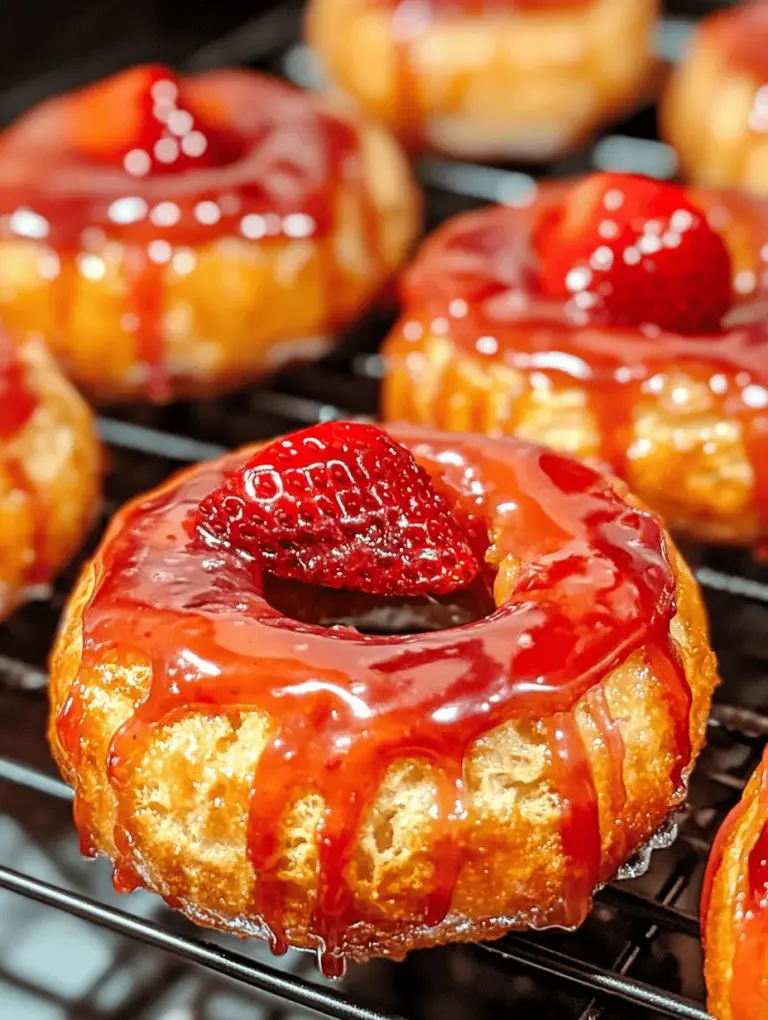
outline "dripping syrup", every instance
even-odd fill
[[[418,341],[424,332],[447,336],[482,367],[486,364],[507,365],[520,372],[527,393],[543,388],[557,392],[575,387],[586,394],[587,405],[599,426],[599,459],[619,476],[625,476],[634,407],[653,401],[669,379],[679,372],[706,389],[711,411],[720,419],[739,421],[746,453],[753,470],[755,499],[762,519],[768,527],[768,415],[768,331],[765,290],[755,292],[736,305],[720,333],[695,336],[604,326],[591,326],[587,317],[541,296],[537,290],[537,264],[530,240],[536,215],[550,203],[561,199],[568,185],[543,189],[531,204],[523,208],[493,207],[457,218],[426,242],[422,255],[406,274],[401,288],[406,312],[388,341],[387,353],[393,361],[406,361],[412,336]],[[449,397],[438,397],[430,423],[450,426]],[[515,405],[505,431],[515,432]],[[461,371],[455,362],[445,372]],[[388,399],[385,381],[385,412]]]
[[[55,321],[50,342],[61,341],[72,313],[72,297],[81,275],[98,280],[107,272],[100,253],[105,244],[124,247],[126,266],[125,328],[135,329],[137,363],[147,375],[150,396],[156,400],[168,399],[169,385],[163,316],[177,252],[194,258],[195,249],[230,238],[268,248],[282,239],[298,237],[324,245],[334,229],[341,191],[346,189],[356,196],[369,255],[380,263],[376,218],[360,163],[358,136],[353,126],[320,108],[313,99],[285,84],[253,72],[216,72],[179,79],[201,109],[212,109],[238,144],[229,148],[230,161],[137,175],[78,149],[72,138],[71,118],[83,93],[73,93],[44,102],[0,137],[0,234],[40,246],[40,273],[49,272],[51,255],[59,266],[48,288]],[[336,279],[329,271],[326,284],[328,309],[335,309]],[[27,328],[38,328],[38,322],[23,322]],[[323,261],[333,261],[329,251]]]
[[[671,663],[669,625],[675,611],[675,581],[657,521],[625,504],[599,474],[564,457],[513,439],[454,438],[415,429],[392,429],[395,438],[409,447],[456,509],[493,534],[498,556],[518,558],[521,567],[511,594],[486,617],[444,630],[394,635],[364,634],[349,626],[326,628],[288,618],[264,598],[263,582],[236,556],[178,544],[183,522],[199,501],[250,455],[247,451],[195,469],[119,512],[96,558],[97,585],[84,611],[82,672],[56,722],[59,739],[75,765],[91,724],[83,708],[81,684],[105,651],[152,665],[151,689],[112,740],[107,768],[116,803],[117,872],[124,886],[138,880],[129,863],[135,823],[122,792],[155,729],[191,712],[261,711],[271,718],[274,730],[254,775],[247,832],[248,854],[258,878],[255,910],[264,918],[278,952],[287,944],[284,917],[286,890],[277,870],[281,824],[294,798],[311,791],[321,796],[325,808],[318,834],[318,897],[311,922],[327,973],[338,973],[352,926],[365,918],[352,881],[361,829],[390,764],[407,758],[426,762],[437,777],[438,794],[431,832],[434,875],[414,894],[413,923],[435,925],[448,915],[463,860],[463,834],[472,812],[464,774],[465,755],[480,736],[511,720],[553,720],[548,739],[554,790],[562,804],[561,839],[573,878],[553,923],[576,924],[587,912],[593,887],[610,876],[601,873],[600,828],[594,781],[572,710],[613,668],[642,647]],[[689,738],[678,728],[671,785],[676,786],[690,756]],[[610,712],[600,711],[613,768],[623,771],[623,746],[612,734]],[[76,820],[87,828],[88,810],[76,797]],[[682,677],[670,669],[660,679],[677,690]],[[620,804],[622,776],[613,783],[614,804]]]

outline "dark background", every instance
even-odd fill
[[[7,122],[33,102],[64,87],[77,85],[129,64],[151,60],[182,64],[206,44],[266,12],[275,4],[269,0],[34,0],[2,0],[0,16],[0,123]]]

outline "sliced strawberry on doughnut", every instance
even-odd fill
[[[594,175],[572,189],[564,204],[543,214],[534,235],[534,244],[540,260],[540,287],[547,296],[573,301],[576,307],[588,313],[593,321],[620,326],[654,325],[663,329],[688,334],[717,331],[732,302],[732,270],[729,252],[722,238],[709,226],[705,214],[690,200],[682,187],[633,175],[607,173]]]
[[[198,534],[206,543],[227,547],[251,559],[276,576],[334,588],[345,588],[379,595],[395,594],[409,596],[446,594],[470,584],[480,569],[469,543],[444,497],[435,491],[425,470],[417,464],[410,452],[378,428],[370,424],[333,422],[307,428],[267,446],[199,503],[193,522]]]
[[[122,166],[134,176],[141,177],[151,174],[179,172],[197,167],[226,165],[236,160],[243,150],[241,140],[185,94],[183,82],[169,69],[161,65],[145,65],[126,71],[94,85],[72,99],[69,126],[70,136],[75,147],[92,159],[103,163]]]

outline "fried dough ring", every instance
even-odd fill
[[[40,332],[76,384],[99,402],[215,395],[268,375],[289,363],[310,360],[327,352],[339,334],[381,290],[407,253],[418,229],[419,199],[406,159],[394,141],[381,128],[341,114],[337,117],[354,128],[360,167],[345,163],[339,179],[322,184],[330,227],[311,237],[282,232],[278,213],[250,217],[264,222],[262,233],[227,213],[227,180],[218,169],[197,171],[212,216],[222,215],[222,224],[195,228],[192,242],[180,230],[190,225],[155,226],[151,223],[96,229],[84,222],[82,235],[58,245],[54,221],[50,238],[42,240],[0,233],[0,314],[12,328]],[[69,168],[55,169],[70,145],[65,121],[76,94],[53,98],[34,109],[0,138],[0,201],[33,205],[28,176],[50,161],[61,180],[68,181]],[[306,106],[295,133],[328,130],[321,121],[312,126],[313,111],[324,107],[316,98],[264,76],[242,71],[220,71],[191,78],[192,88],[221,99],[234,123],[247,133],[263,108]],[[110,190],[101,203],[143,202],[150,211],[171,206],[177,188],[189,205],[188,185],[162,179],[137,182],[112,171]],[[156,298],[136,300],[136,264],[146,248],[150,255],[151,286],[159,304],[157,312],[148,310]],[[142,346],[139,322],[146,313],[156,319],[159,341],[150,365]],[[101,189],[103,174],[88,165],[87,188]],[[275,144],[297,148],[289,123]],[[40,211],[44,214],[52,196],[43,190]],[[240,182],[245,187],[264,183],[257,177]],[[209,197],[221,195],[221,213]],[[243,163],[261,158],[255,148]],[[81,196],[76,175],[70,187]]]
[[[464,158],[520,158],[546,161],[579,144],[597,127],[637,102],[645,90],[653,63],[652,34],[657,8],[656,0],[587,0],[582,4],[550,5],[549,10],[506,10],[492,7],[480,14],[437,11],[426,25],[411,31],[410,41],[397,44],[397,32],[405,36],[410,10],[368,0],[313,0],[308,12],[307,37],[331,79],[364,110],[389,127],[410,146],[424,146]]]
[[[121,765],[119,785],[114,777],[116,734],[146,715],[149,697],[164,697],[165,683],[153,653],[127,648],[121,638],[98,644],[122,614],[92,609],[107,591],[117,591],[112,557],[153,506],[168,506],[150,527],[163,548],[178,549],[179,532],[167,537],[168,522],[180,520],[179,491],[197,494],[253,452],[253,448],[211,465],[194,467],[126,508],[115,518],[99,552],[85,568],[68,605],[51,661],[49,736],[53,755],[76,794],[76,819],[88,845],[200,924],[242,936],[266,934],[257,903],[267,875],[256,876],[248,851],[248,822],[254,774],[275,730],[276,720],[250,703],[225,712],[207,707],[181,706],[161,721],[130,730],[142,747]],[[425,759],[404,750],[383,771],[355,834],[345,876],[355,902],[355,918],[334,948],[345,957],[363,961],[376,954],[400,958],[411,948],[498,936],[511,928],[563,922],[563,905],[576,879],[560,828],[570,810],[558,786],[548,734],[559,716],[530,719],[510,719],[481,732],[462,757],[468,821],[457,838],[461,863],[445,917],[425,923],[422,898],[440,860],[438,771]],[[685,782],[703,740],[710,697],[717,678],[698,589],[687,568],[665,535],[662,540],[674,600],[657,639],[668,644],[685,691],[684,714],[669,675],[670,661],[647,643],[615,661],[572,707],[565,725],[582,745],[595,790],[597,877],[605,882],[684,799]],[[277,792],[283,808],[273,862],[284,891],[283,925],[286,944],[307,949],[321,945],[313,919],[320,883],[316,830],[325,810],[321,795],[291,789],[290,767]],[[395,429],[426,466],[436,464],[432,450],[462,450],[472,463],[483,449],[498,457],[533,456],[529,444]],[[505,528],[492,537],[496,603],[504,607],[525,565],[505,549]],[[305,632],[341,670],[347,662],[345,644],[329,630]],[[133,635],[151,630],[165,650],[164,623],[150,623],[153,609],[136,607],[131,615]],[[275,631],[249,616],[272,675],[281,673],[280,658],[271,658]],[[463,640],[460,628],[409,639],[414,649]],[[692,751],[677,782],[673,777],[681,730]],[[258,658],[232,676],[231,684],[251,683],[244,673],[258,668]],[[494,616],[469,625],[480,638]],[[613,794],[619,786],[627,792],[618,814]],[[147,597],[153,606],[163,599],[162,587]],[[587,469],[572,463],[577,480]],[[315,711],[308,702],[299,713]]]

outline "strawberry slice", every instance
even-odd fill
[[[540,260],[540,288],[547,296],[573,302],[574,307],[587,313],[592,321],[621,326],[651,325],[680,333],[716,332],[732,302],[732,263],[724,240],[709,226],[705,214],[691,201],[682,187],[634,175],[606,173],[590,176],[574,188],[563,205],[543,213],[532,240]]]
[[[197,534],[207,545],[228,547],[276,576],[312,584],[382,595],[442,595],[468,585],[481,569],[445,498],[433,489],[428,475],[407,450],[373,424],[333,422],[310,427],[269,444],[201,501],[193,518]]]
[[[69,133],[75,147],[94,161],[124,167],[132,176],[142,177],[150,175],[180,172],[194,168],[225,165],[234,161],[243,153],[243,142],[208,110],[204,111],[185,95],[184,83],[169,69],[161,65],[145,65],[128,70],[89,87],[72,97],[69,122]]]

